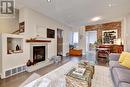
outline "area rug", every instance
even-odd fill
[[[40,82],[41,83],[47,83],[43,81],[41,81],[44,77],[44,79],[46,78],[52,81],[50,83],[47,87],[66,87],[65,74],[74,67],[77,67],[78,65],[78,63],[76,62],[71,61],[67,63],[58,68],[47,74],[43,76],[37,80],[32,82],[33,83],[30,83],[26,86],[24,87],[35,87],[32,85],[34,85]],[[92,87],[113,87],[113,85],[110,74],[109,68],[104,66],[100,66],[96,65],[95,68],[95,72],[94,77],[92,81]],[[39,86],[36,87],[43,87],[39,85]]]
[[[95,72],[94,77],[92,81],[92,87],[114,87],[111,77],[110,73],[109,68],[104,66],[100,66],[96,65],[95,68]]]

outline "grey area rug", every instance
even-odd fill
[[[56,69],[49,73],[34,81],[25,86],[26,87],[35,87],[34,85],[40,82],[41,83],[45,85],[46,82],[42,81],[41,81],[44,77],[44,79],[46,78],[50,80],[50,82],[48,86],[45,87],[66,87],[65,75],[68,71],[74,67],[77,67],[78,65],[78,63],[77,62],[73,62],[71,61],[67,63]],[[114,87],[112,82],[110,72],[108,67],[102,66],[97,66],[96,64],[95,68],[95,72],[94,77],[92,80],[92,87]],[[40,85],[36,87],[43,87],[42,85],[40,86]]]
[[[95,72],[94,77],[92,81],[92,87],[114,87],[113,84],[110,73],[109,68],[104,66],[95,66]]]

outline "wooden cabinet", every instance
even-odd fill
[[[122,53],[123,50],[124,52],[124,46],[122,45],[112,45],[111,48],[111,53]]]
[[[110,53],[122,53],[123,50],[124,52],[124,46],[122,45],[101,45],[96,48],[106,48],[110,49]]]
[[[81,49],[77,50],[79,49],[70,49],[69,51],[69,55],[72,56],[82,56],[82,50]]]

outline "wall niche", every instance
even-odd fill
[[[23,39],[21,38],[19,38],[7,37],[7,54],[21,53],[23,53],[23,45],[22,42],[23,44]]]

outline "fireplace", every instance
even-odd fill
[[[44,46],[33,46],[33,64],[35,64],[42,61],[45,61],[45,51],[46,47]]]

